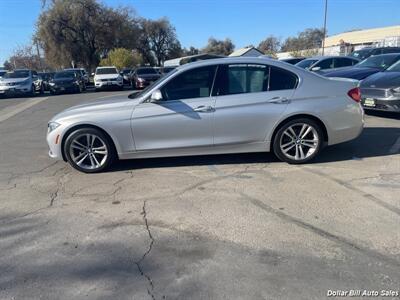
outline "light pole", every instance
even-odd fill
[[[326,31],[327,15],[327,8],[328,0],[325,0],[325,5],[324,22],[323,32],[322,49],[322,57],[324,54],[325,43]]]

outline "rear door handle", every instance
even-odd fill
[[[290,102],[290,100],[288,98],[284,97],[274,97],[268,100],[269,103],[280,104],[286,104]]]
[[[193,109],[194,111],[199,112],[213,112],[214,110],[212,106],[206,106],[202,105],[200,106],[199,106]]]

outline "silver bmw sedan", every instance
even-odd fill
[[[47,141],[50,149],[49,154],[52,158],[61,159],[68,162],[79,171],[90,173],[102,171],[110,167],[114,160],[140,158],[273,151],[280,160],[293,164],[306,163],[313,159],[325,145],[331,145],[355,139],[363,130],[363,110],[360,104],[360,92],[357,81],[322,77],[292,65],[263,57],[251,58],[214,59],[187,64],[172,71],[141,92],[132,93],[129,97],[98,101],[69,108],[55,116],[48,124]]]

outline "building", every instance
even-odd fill
[[[254,47],[245,47],[234,51],[234,52],[229,55],[229,57],[241,57],[239,56],[248,57],[257,57],[261,55],[265,55],[261,51]]]
[[[325,39],[325,47],[330,48],[328,47],[338,46],[344,43],[351,45],[355,48],[361,48],[367,46],[400,46],[400,25],[393,26],[376,28],[368,29],[351,31],[329,36]]]
[[[215,58],[221,58],[225,56],[210,54],[205,53],[207,54],[201,54],[189,56],[181,57],[173,59],[167,60],[164,62],[163,66],[166,67],[176,67],[187,63],[194,62],[200,60],[210,59]]]

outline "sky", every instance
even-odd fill
[[[163,17],[167,17],[175,27],[178,38],[184,47],[193,46],[199,48],[205,46],[210,36],[220,39],[231,38],[237,48],[252,44],[257,46],[260,41],[271,34],[283,38],[295,35],[304,29],[312,27],[322,27],[324,14],[324,0],[101,0],[105,4],[113,7],[131,5],[138,15],[147,18],[155,19]],[[328,0],[328,9],[327,30],[329,36],[348,30],[400,25],[400,0]],[[29,43],[33,34],[36,21],[41,11],[41,0],[0,0],[0,65],[9,57],[15,48]]]

